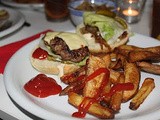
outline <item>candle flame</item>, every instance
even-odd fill
[[[132,4],[134,2],[131,0],[129,0],[129,3]]]
[[[132,14],[132,10],[130,6],[128,9],[128,14],[131,15]]]
[[[136,16],[140,13],[138,11],[131,8],[131,7],[127,7],[129,8],[123,11],[123,13],[124,15],[129,16]]]

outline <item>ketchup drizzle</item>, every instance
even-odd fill
[[[93,103],[98,102],[97,100],[98,100],[100,92],[101,92],[101,89],[102,91],[104,87],[108,82],[110,73],[108,69],[104,68],[99,68],[90,75],[86,77],[85,82],[85,83],[91,80],[97,76],[103,73],[105,73],[105,76],[103,78],[100,89],[99,90],[97,93],[97,95],[92,99],[90,99],[86,97],[84,97],[83,101],[81,103],[78,108],[78,112],[74,112],[72,115],[73,117],[84,118],[88,110]]]

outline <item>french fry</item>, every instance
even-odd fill
[[[126,58],[128,57],[130,62],[135,62],[145,60],[160,60],[160,46],[150,47],[145,48],[141,48],[136,46],[130,45],[124,45],[120,46],[115,49],[115,52],[123,55],[127,57]]]
[[[114,113],[111,109],[107,108],[104,107],[99,104],[99,103],[96,102],[92,104],[91,105],[88,110],[87,112],[90,114],[91,114],[99,118],[106,119],[110,119],[114,118]],[[70,92],[68,96],[68,102],[77,108],[78,108],[81,103],[84,99],[84,97],[73,92]],[[88,98],[89,99],[85,102],[89,102],[90,99]]]
[[[121,90],[120,92],[116,92],[111,98],[110,103],[109,109],[110,108],[116,112],[117,112],[121,109],[121,105],[123,94],[123,93]],[[118,80],[119,82],[117,83],[124,83],[124,78],[125,80],[124,74],[121,74]]]
[[[91,80],[87,82],[86,83],[83,90],[83,94],[85,97],[89,97],[92,98],[96,96],[97,95],[97,91],[99,91],[99,87],[100,89],[102,83],[105,76],[105,74],[103,73],[99,75],[98,75],[94,78]],[[107,58],[111,59],[110,58],[109,54],[105,54],[107,55],[103,57],[95,56],[91,55],[89,58],[87,66],[87,74],[86,72],[87,76],[88,76],[98,69],[101,68],[107,68],[108,64],[108,59]],[[110,59],[109,61],[110,63]]]
[[[154,79],[150,78],[146,78],[143,83],[141,87],[138,92],[131,101],[130,104],[129,108],[133,110],[137,110],[139,107],[144,101],[151,92],[155,87]]]
[[[115,70],[119,70],[123,69],[124,63],[125,59],[126,61],[126,56],[125,56],[121,54],[117,53],[117,55],[115,59],[117,59],[115,61],[111,61],[111,63],[109,67],[111,69]]]
[[[112,84],[113,83],[114,84],[118,82],[119,78],[121,75],[121,73],[112,69],[110,69],[110,78],[109,78]]]
[[[125,91],[123,93],[123,102],[126,102],[132,98],[137,92],[139,88],[140,76],[140,72],[136,64],[134,63],[130,63],[126,61],[124,65],[125,82],[126,83],[133,83],[134,87],[134,88],[133,90]]]
[[[82,66],[84,67],[81,67],[72,73],[65,74],[62,76],[60,78],[63,83],[68,84],[72,83],[78,80],[77,79],[77,78],[82,75],[84,75],[86,71],[85,72],[86,66]]]
[[[130,45],[122,45],[118,47],[115,49],[115,52],[121,54],[125,56],[128,56],[129,52],[134,51],[142,50],[142,48],[136,46]]]
[[[129,61],[131,62],[135,62],[147,60],[153,61],[157,60],[156,61],[160,60],[160,55],[149,51],[131,51],[128,56]]]
[[[160,56],[160,46],[155,46],[153,47],[149,47],[143,48],[142,47],[143,51],[148,51],[152,52],[156,54],[159,54]]]
[[[141,61],[143,62],[137,62],[137,66],[139,66],[142,71],[145,71],[149,73],[156,74],[160,75],[160,65],[156,64],[154,64],[147,62]]]
[[[120,59],[119,59],[115,61],[112,61],[109,67],[110,69],[117,70],[122,68],[122,61],[121,63]]]
[[[68,95],[69,92],[74,92],[78,93],[82,92],[82,90],[84,87],[84,82],[83,84],[84,80],[80,80],[75,82],[71,84],[70,84],[65,88],[63,89],[59,95],[61,96],[64,95]]]
[[[125,55],[132,51],[146,51],[151,52],[156,54],[160,54],[160,46],[149,47],[143,48],[131,45],[123,45],[118,47],[114,50],[117,52],[123,55]]]
[[[102,94],[105,94],[110,92],[111,86],[112,84],[110,80],[108,83],[108,85],[107,83],[103,89]],[[106,105],[109,106],[110,101],[111,97],[109,96],[107,96],[107,98],[106,96],[102,102],[104,105],[105,103],[105,107]]]

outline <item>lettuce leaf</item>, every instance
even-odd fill
[[[115,42],[118,38],[120,36],[121,36],[124,31],[125,30],[121,24],[120,24],[115,20],[113,18],[98,14],[90,12],[85,12],[83,16],[83,20],[85,25],[95,26],[98,27],[99,30],[101,35],[110,45],[111,42],[111,44]]]

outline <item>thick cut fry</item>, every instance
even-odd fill
[[[115,52],[121,54],[125,56],[127,56],[129,52],[133,51],[142,50],[144,48],[140,48],[136,46],[130,45],[124,45],[117,47],[115,50]]]
[[[81,67],[74,72],[72,73],[65,74],[62,76],[60,78],[63,83],[68,84],[72,83],[78,80],[77,79],[79,76],[80,78],[80,76],[85,74],[85,72],[86,66],[82,66],[84,67]]]
[[[112,61],[109,67],[110,69],[117,70],[122,68],[122,65],[120,60],[115,60],[117,61]]]
[[[112,84],[110,80],[108,83],[109,84],[106,84],[102,92],[102,94],[105,94],[110,92],[111,86]],[[104,98],[103,102],[102,102],[104,106],[109,106],[110,101],[111,97],[109,96],[108,96]]]
[[[119,70],[123,69],[124,63],[125,59],[126,61],[126,56],[125,56],[121,54],[117,53],[117,55],[115,59],[113,60],[115,61],[111,61],[111,63],[109,67],[111,69],[115,70]]]
[[[114,114],[112,110],[108,108],[106,108],[100,105],[100,104],[96,102],[92,104],[91,105],[88,110],[88,114],[89,113],[99,118],[107,119],[107,118],[109,119],[114,118]],[[69,103],[76,107],[77,109],[83,100],[85,98],[75,93],[71,92],[72,93],[69,93],[68,97],[70,98],[68,99]],[[87,102],[90,100],[89,98]]]
[[[77,81],[69,85],[65,88],[63,89],[59,95],[61,96],[64,95],[68,95],[69,92],[72,92],[81,93],[84,86],[84,82],[83,84],[84,80],[77,80]]]
[[[134,87],[134,88],[133,90],[125,91],[123,93],[123,102],[125,102],[131,99],[137,92],[139,88],[140,76],[140,72],[138,68],[135,63],[130,63],[126,61],[124,65],[125,82],[126,83],[133,83]]]
[[[160,46],[155,46],[153,47],[149,47],[143,48],[142,47],[143,51],[148,51],[152,52],[156,54],[159,54],[160,56]]]
[[[91,80],[87,82],[86,83],[83,90],[83,94],[85,97],[89,97],[92,98],[96,96],[98,91],[99,91],[100,88],[104,78],[105,74],[103,73],[99,75],[98,75],[94,78]],[[87,76],[88,76],[93,73],[98,69],[100,68],[104,68],[108,67],[108,57],[110,59],[109,53],[108,55],[107,53],[106,55],[102,57],[96,56],[91,55],[89,58],[87,68]],[[109,63],[110,61],[109,59]]]
[[[146,78],[143,83],[140,89],[136,95],[134,97],[130,103],[130,104],[129,108],[133,110],[135,110],[139,108],[139,107],[144,101],[151,92],[155,87],[154,79],[150,78]]]
[[[123,94],[123,93],[121,90],[120,92],[116,92],[111,98],[110,104],[109,108],[110,108],[116,112],[117,112],[121,109],[121,105]],[[124,83],[124,78],[125,80],[124,74],[121,73],[121,74],[118,80],[117,79],[118,82],[116,83]]]
[[[109,108],[111,108],[113,111],[118,112],[121,108],[122,92],[116,92],[111,98]]]
[[[123,45],[118,47],[114,50],[117,52],[123,55],[125,55],[132,51],[145,51],[152,52],[156,54],[160,54],[160,46],[149,47],[143,48],[131,45]]]
[[[154,61],[156,61],[154,60],[159,61],[160,59],[160,55],[149,51],[133,51],[129,53],[128,58],[130,62],[135,62],[147,60]]]
[[[114,84],[118,82],[119,78],[121,75],[121,73],[117,71],[110,69],[110,78],[109,78],[112,84],[113,83]]]
[[[137,62],[137,66],[139,66],[141,70],[145,71],[149,73],[155,74],[159,74],[160,76],[160,65],[156,64],[154,64],[147,62],[142,62],[144,61],[140,62]]]
[[[160,60],[160,46],[151,47],[143,48],[138,47],[130,45],[124,45],[120,46],[115,49],[115,53],[118,53],[123,55],[127,57],[126,58],[128,57],[130,62],[135,62],[145,60]]]

